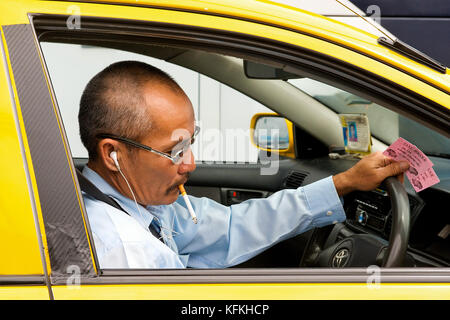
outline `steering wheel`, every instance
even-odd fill
[[[313,266],[337,268],[350,267],[367,267],[370,265],[377,265],[383,267],[401,267],[405,257],[409,238],[410,216],[410,211],[409,200],[404,186],[394,177],[389,177],[383,183],[386,187],[391,202],[392,210],[392,226],[389,239],[389,242],[370,234],[353,234],[350,232],[342,239],[336,243],[328,244],[330,236],[335,233],[336,226],[329,226],[315,229],[308,243],[301,260],[300,267],[309,267]],[[325,244],[329,246],[324,248]]]

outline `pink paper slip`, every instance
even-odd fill
[[[414,168],[417,171],[422,171],[427,169],[433,166],[433,163],[429,160],[427,156],[414,145],[402,138],[398,138],[395,142],[384,151],[383,154],[397,161],[405,160],[409,162],[410,166]]]
[[[416,191],[417,192],[421,191],[431,186],[440,182],[440,181],[435,172],[432,168],[428,168],[428,169],[422,172],[419,172],[417,175],[409,173],[409,171],[405,172],[409,180]]]
[[[433,164],[425,154],[414,145],[402,138],[399,138],[382,153],[386,156],[397,161],[408,161],[410,167],[406,173],[409,180],[417,192],[421,191],[439,182],[441,182],[432,168]]]

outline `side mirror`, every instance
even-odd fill
[[[282,156],[293,158],[295,158],[294,143],[293,144],[294,128],[292,122],[274,113],[258,113],[253,116],[251,120],[251,132],[252,130],[251,139],[252,143],[259,149],[264,151],[277,152]]]

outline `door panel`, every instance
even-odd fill
[[[267,196],[278,190],[289,187],[295,188],[318,180],[346,169],[354,163],[350,161],[334,161],[325,156],[306,158],[299,160],[280,160],[277,173],[270,175],[261,175],[262,166],[258,164],[198,164],[197,169],[192,175],[187,189],[197,196],[208,196],[225,204],[233,200],[228,197],[235,192],[244,192],[245,197],[252,196]],[[171,277],[157,276],[152,278],[164,283],[170,278],[174,285],[147,284],[154,274],[143,274],[143,285],[117,285],[117,283],[126,283],[125,270],[118,270],[115,275],[102,274],[102,269],[99,276],[89,285],[84,285],[89,279],[80,287],[84,290],[68,290],[72,287],[64,286],[62,278],[54,287],[56,298],[96,297],[147,298],[155,297],[172,299],[178,297],[186,298],[189,293],[198,298],[211,298],[211,293],[218,294],[213,296],[227,298],[231,296],[236,297],[236,291],[243,287],[245,291],[241,297],[249,297],[245,294],[252,294],[252,290],[267,289],[259,291],[260,295],[252,295],[252,298],[259,297],[273,297],[273,290],[276,285],[229,285],[224,286],[216,285],[180,285],[179,277]],[[151,9],[147,11],[122,7],[110,6],[111,10],[107,13],[114,18],[131,18],[148,22],[155,21],[169,23],[178,23],[183,20],[188,24],[209,28],[215,22],[228,19],[203,15],[190,15],[185,12],[168,12]],[[301,43],[306,38],[305,44],[314,49],[334,53],[338,56],[346,56],[347,60],[352,60],[352,56],[356,56],[357,63],[364,66],[367,61],[368,70],[379,69],[380,73],[391,71],[389,66],[385,65],[378,69],[380,63],[343,48],[336,50],[327,50],[328,47],[336,49],[334,45],[318,39],[313,40],[304,35],[294,33],[283,36],[292,36],[291,42]],[[244,29],[255,36],[265,36],[264,30],[274,28],[240,21],[233,21],[233,29],[222,22],[221,26],[229,31],[240,32]],[[299,297],[300,286],[283,285],[280,296]],[[168,25],[148,26],[143,22],[138,31],[148,35],[149,30],[163,29]],[[94,16],[100,14],[92,5],[83,5],[83,13]],[[80,167],[87,159],[74,159],[76,167]],[[297,175],[294,185],[288,183],[293,171]],[[182,31],[171,25],[170,32],[177,34]],[[93,25],[100,27],[104,22],[99,19]],[[165,38],[164,31],[160,34],[148,36]],[[178,270],[176,276],[185,274],[185,270]],[[291,246],[298,251],[298,242]],[[189,281],[194,282],[199,279],[193,276]],[[99,280],[102,286],[96,285],[95,280]],[[88,30],[89,18],[86,18],[86,26]],[[277,33],[288,33],[277,29]],[[283,254],[288,250],[277,250]],[[41,27],[46,23],[42,19]],[[242,277],[246,279],[250,272]],[[238,28],[238,24],[246,28]],[[113,22],[119,24],[119,19]],[[270,261],[280,261],[275,258]],[[266,279],[259,279],[261,283]],[[204,294],[208,291],[208,297]],[[106,286],[108,280],[110,285]],[[104,24],[110,26],[114,24]]]
[[[63,139],[59,115],[54,107],[51,96],[31,25],[12,25],[3,28],[11,62],[11,67],[24,127],[23,133],[26,137],[37,190],[35,197],[42,213],[43,225],[41,232],[45,235],[43,247],[48,254],[51,268],[51,275],[56,277],[67,275],[67,271],[70,266],[77,265],[83,274],[91,274],[95,272],[92,261],[90,247],[87,237],[81,209],[81,204],[72,172],[71,163],[68,157],[68,147]]]
[[[256,284],[235,283],[233,284],[217,284],[149,285],[130,284],[126,285],[95,285],[83,286],[81,290],[63,286],[54,287],[55,299],[113,299],[178,300],[194,300],[198,299],[205,300],[242,300],[304,299],[308,300],[323,299],[362,299],[366,300],[375,299],[448,299],[450,295],[450,286],[438,284],[411,284],[385,283],[372,285],[365,283],[290,283]],[[175,310],[171,309],[170,314],[176,316]]]
[[[0,48],[0,98],[1,127],[2,133],[0,137],[0,149],[4,151],[0,160],[0,250],[1,254],[0,263],[0,300],[7,299],[49,299],[51,294],[46,283],[48,282],[45,257],[40,231],[40,223],[38,217],[34,195],[34,187],[30,175],[28,164],[30,160],[26,139],[23,141],[23,122],[20,116],[20,106],[15,98],[14,86],[10,76],[10,61],[4,36],[4,26],[2,26],[2,34]]]
[[[49,300],[49,295],[48,288],[45,286],[0,286],[0,300]]]

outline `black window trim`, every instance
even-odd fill
[[[91,254],[92,261],[87,262],[93,267],[89,274],[89,272],[83,271],[81,275],[82,282],[85,277],[92,277],[92,274],[99,275],[99,264],[95,246],[89,221],[86,211],[79,182],[77,177],[76,168],[73,160],[71,154],[67,157],[70,158],[69,165],[70,172],[74,180],[74,184],[82,215],[82,219],[86,230],[87,240]],[[43,64],[42,68],[48,82],[49,92],[55,107],[56,116],[61,127],[62,138],[67,149],[70,153],[70,144],[64,128],[63,120],[57,100],[54,88],[51,79],[50,74],[45,62],[45,57],[41,48],[39,38],[33,23],[33,15],[28,14],[33,33],[37,43],[37,49]],[[59,272],[57,275],[51,275],[51,279],[52,283],[57,283],[61,281],[67,282],[67,279],[72,275]],[[80,260],[86,260],[85,258]]]
[[[43,275],[14,275],[10,276],[6,275],[0,275],[0,285],[19,284],[41,284],[46,286],[50,298],[53,299],[53,294],[51,289],[49,273],[47,267],[44,249],[42,234],[38,221],[39,221],[35,199],[35,193],[32,187],[31,178],[28,165],[22,133],[20,129],[18,109],[14,96],[14,92],[10,74],[11,68],[8,66],[5,46],[2,41],[0,45],[1,54],[6,74],[6,79],[12,107],[14,120],[16,127],[16,131],[19,142],[21,156],[22,158],[26,181],[29,194],[31,209],[35,226],[36,233],[41,265],[42,265]]]
[[[407,89],[378,76],[329,56],[287,44],[238,33],[226,32],[219,33],[217,30],[179,25],[109,18],[83,17],[83,32],[67,30],[65,23],[68,16],[63,15],[29,14],[39,41],[47,40],[59,36],[59,42],[69,42],[65,35],[83,40],[81,34],[96,38],[100,35],[112,37],[119,33],[119,38],[132,33],[134,37],[141,36],[151,37],[159,43],[172,44],[217,51],[227,54],[238,52],[252,58],[257,58],[286,63],[292,68],[312,76],[316,79],[335,85],[337,81],[346,79],[348,83],[344,86],[339,82],[337,87],[352,91],[358,90],[359,94],[363,93],[367,97],[384,106],[388,105],[395,111],[406,114],[405,108],[415,107],[418,117],[423,116],[436,121],[434,129],[448,134],[448,122],[439,121],[439,116],[432,113],[443,113],[445,108]],[[367,269],[345,269],[341,270],[315,269],[218,269],[147,270],[126,269],[112,270],[98,268],[98,277],[81,278],[82,284],[106,283],[228,283],[309,282],[365,282],[367,278]],[[447,268],[419,269],[381,269],[388,282],[450,282],[450,272]],[[373,94],[379,93],[378,85],[383,87],[384,99],[373,98]],[[53,280],[53,284],[62,284],[66,280],[62,277]],[[386,102],[387,98],[397,99],[396,103]],[[393,106],[401,100],[403,108]],[[98,267],[95,250],[93,250],[94,260]],[[81,194],[78,183],[74,176],[74,182]],[[91,232],[88,227],[88,237],[92,240]],[[416,103],[427,110],[416,107]],[[85,207],[83,213],[86,217]]]
[[[48,285],[47,276],[43,275],[0,275],[0,287],[3,286],[34,286],[39,285],[48,290]],[[50,291],[49,294],[50,296]]]
[[[380,284],[393,283],[450,283],[450,268],[444,268],[382,268],[378,269],[372,268],[354,268],[344,269],[322,268],[278,268],[267,269],[244,268],[240,269],[195,269],[169,270],[157,269],[153,270],[137,269],[101,269],[99,277],[87,278],[82,279],[81,284],[86,285],[115,284],[233,284],[284,283],[296,284],[319,283],[350,283],[367,284],[370,276],[374,274],[375,270],[379,270]],[[66,282],[58,281],[54,285],[64,284]]]

